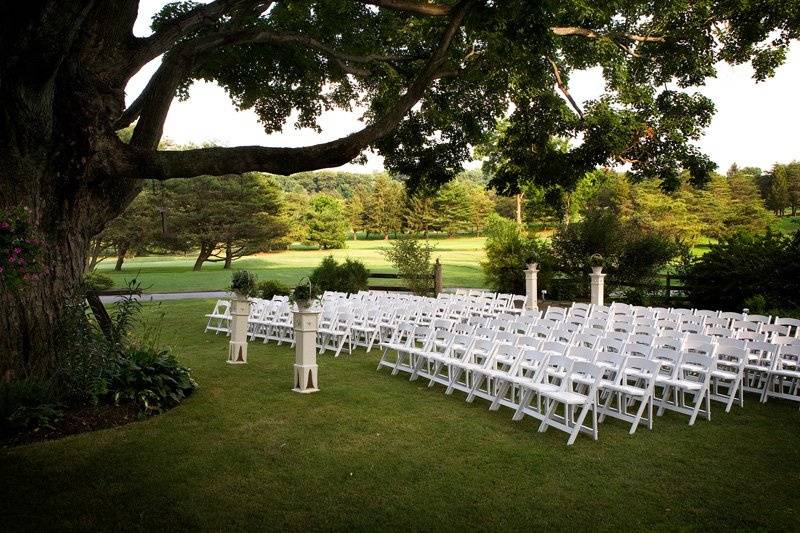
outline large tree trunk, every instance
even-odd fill
[[[125,258],[127,251],[127,247],[123,246],[119,246],[117,250],[117,256],[115,265],[114,270],[120,272],[122,268]]]
[[[230,269],[233,259],[232,246],[230,242],[226,243],[225,256],[224,262],[223,269]]]

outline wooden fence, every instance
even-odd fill
[[[437,259],[434,265],[433,273],[426,278],[431,281],[435,295],[441,293],[443,289],[443,283],[442,266],[438,259]],[[373,290],[396,291],[407,291],[410,289],[403,285],[388,285],[372,284],[370,281],[369,288]],[[403,278],[397,273],[370,272],[368,276],[370,280],[375,279],[381,280],[392,279],[402,280]]]
[[[678,274],[659,274],[654,277],[655,282],[649,283],[616,283],[609,274],[605,279],[605,299],[611,301],[625,301],[627,289],[640,289],[646,292],[649,300],[654,304],[658,304],[669,307],[682,306],[688,305],[690,299],[686,291],[691,287],[685,283],[686,277]],[[589,275],[578,278],[570,277],[555,278],[551,280],[547,296],[547,300],[563,301],[588,299],[590,283]]]

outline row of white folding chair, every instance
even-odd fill
[[[394,371],[407,370],[412,372],[412,379],[419,377],[422,364],[412,362],[415,354],[419,362],[434,363],[433,369],[421,374],[430,380],[429,385],[439,382],[447,386],[447,394],[457,389],[466,392],[468,402],[479,396],[492,401],[491,410],[505,404],[515,409],[515,420],[527,414],[532,414],[542,421],[541,431],[552,425],[570,432],[570,445],[582,428],[581,422],[589,410],[596,410],[596,395],[591,391],[570,390],[576,384],[583,388],[596,384],[607,373],[605,369],[588,361],[574,359],[532,346],[526,347],[486,343],[467,336],[452,335],[448,348],[442,350],[440,345],[431,342],[423,349],[408,348],[409,358],[405,365],[396,365]],[[621,382],[625,373],[617,372],[618,376],[605,382],[619,387],[615,394],[627,396],[618,400],[616,410],[611,405],[611,398],[605,403],[609,415],[631,421],[633,433],[641,418],[642,412],[649,403],[652,412],[652,401],[644,401],[637,414],[628,414],[628,396],[635,393],[635,385]],[[531,411],[531,393],[537,391],[547,398],[548,409],[541,409],[541,394],[537,398],[538,409]],[[558,418],[554,411],[557,403],[566,403],[566,415]],[[575,367],[575,380],[570,377],[564,366]],[[575,405],[583,408],[577,418],[573,417]],[[596,411],[592,430],[596,437]],[[531,375],[531,370],[540,371],[535,379]],[[546,369],[545,360],[549,360],[553,368]],[[607,358],[615,356],[598,352],[601,356]],[[443,366],[447,368],[446,374],[439,374]],[[538,361],[541,365],[537,370],[533,364]],[[562,380],[561,386],[554,384],[555,380]],[[643,366],[654,365],[643,360]],[[633,362],[637,358],[625,358]]]

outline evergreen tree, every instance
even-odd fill
[[[365,211],[367,225],[370,230],[382,234],[386,240],[391,232],[397,232],[401,229],[403,220],[404,188],[400,182],[392,179],[387,174],[380,174],[371,185],[372,189]]]
[[[783,215],[790,202],[789,193],[789,187],[786,169],[784,165],[776,165],[773,170],[766,201],[768,208],[772,210],[777,215]]]
[[[340,198],[321,192],[312,198],[307,216],[309,230],[307,240],[318,245],[323,249],[343,248],[346,241],[349,224],[344,212],[344,203]]]

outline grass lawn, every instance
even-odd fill
[[[670,413],[656,420],[653,432],[642,428],[631,437],[625,424],[610,420],[601,425],[599,442],[582,436],[571,449],[566,447],[566,434],[552,430],[538,435],[534,421],[512,422],[509,409],[489,413],[486,402],[465,403],[462,393],[447,397],[441,389],[375,370],[378,352],[319,358],[321,393],[306,396],[290,392],[293,356],[289,348],[251,343],[249,365],[233,367],[225,364],[227,340],[221,336],[203,335],[203,314],[211,309],[212,301],[163,302],[164,339],[194,372],[201,388],[184,405],[158,417],[123,427],[0,451],[0,513],[3,529],[42,529],[157,530],[172,529],[411,530],[506,529],[617,530],[709,530],[796,529],[798,515],[800,416],[797,406],[775,400],[764,406],[748,395],[745,405],[728,414],[715,402],[712,421],[700,420],[690,428],[685,417]]]
[[[125,286],[127,280],[138,277],[147,292],[174,292],[224,290],[230,284],[230,272],[222,269],[222,263],[207,263],[200,272],[191,271],[196,257],[188,256],[156,256],[134,258],[125,262],[122,272],[114,272],[112,259],[98,265],[98,270],[113,276],[116,288]],[[292,250],[247,257],[233,263],[234,268],[252,270],[261,279],[275,279],[293,285],[309,274],[325,256],[331,254],[339,260],[349,257],[363,261],[367,268],[376,272],[389,272],[393,270],[380,251],[390,246],[385,240],[348,241],[344,250]],[[445,286],[454,287],[483,287],[483,275],[479,263],[484,257],[484,238],[455,238],[430,241],[436,246],[434,257],[439,257],[443,265],[443,275]],[[386,285],[388,280],[371,280],[377,285]]]

